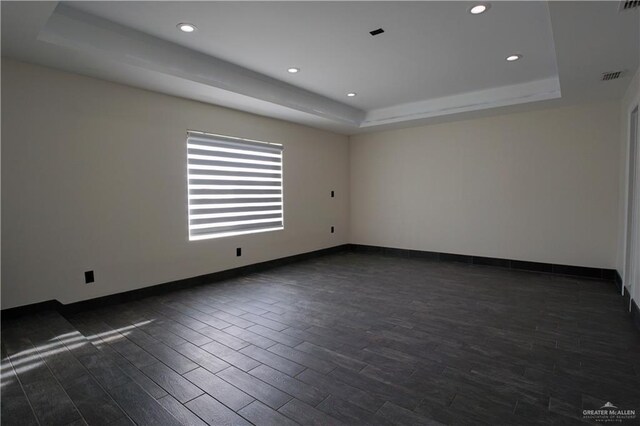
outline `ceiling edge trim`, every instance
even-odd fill
[[[559,79],[555,77],[514,85],[504,86],[418,102],[403,104],[391,107],[378,109],[369,111],[360,127],[360,128],[440,116],[525,103],[560,98],[561,94]]]
[[[126,63],[130,65],[173,76],[236,93],[356,127],[360,125],[365,116],[364,111],[214,57],[178,45],[72,8],[63,4],[59,4],[39,34],[38,40]]]

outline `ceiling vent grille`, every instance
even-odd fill
[[[602,76],[601,80],[604,81],[614,80],[619,78],[621,77],[623,72],[621,71],[617,71],[615,72],[606,72],[602,74]]]
[[[634,9],[640,7],[640,0],[621,0],[619,9],[622,11]]]

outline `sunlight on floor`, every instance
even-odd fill
[[[62,334],[48,340],[52,343],[44,343],[3,358],[0,364],[0,390],[13,383],[17,373],[21,374],[34,369],[43,365],[46,359],[60,353],[73,350],[81,347],[89,342],[94,343],[99,346],[101,342],[112,342],[123,338],[129,334],[132,329],[150,324],[153,320],[146,320],[127,326],[92,335],[84,336],[78,331]]]

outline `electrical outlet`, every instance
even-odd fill
[[[237,248],[236,251],[236,256],[239,257],[242,255],[242,250],[241,248]]]
[[[92,270],[88,271],[87,271],[84,273],[85,277],[85,283],[87,284],[92,283],[95,281],[94,276],[94,271]]]

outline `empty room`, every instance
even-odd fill
[[[63,425],[429,425],[640,424],[640,154],[638,120],[640,97],[640,1],[499,1],[153,1],[1,2],[1,342],[0,425]]]

